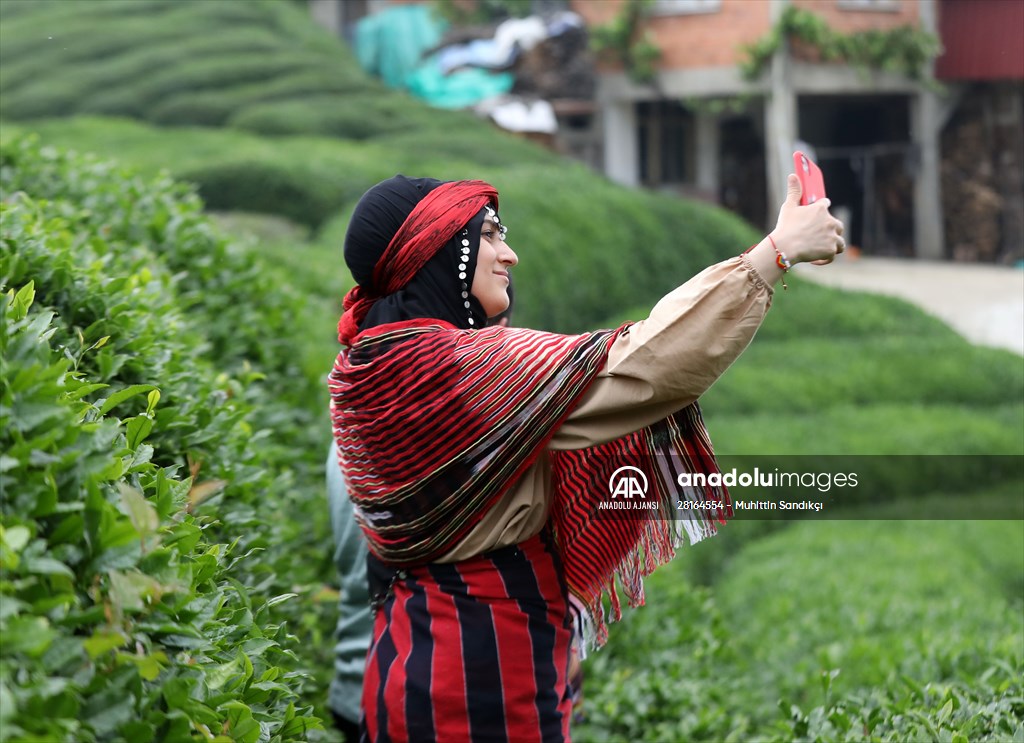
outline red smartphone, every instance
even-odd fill
[[[808,157],[799,150],[793,153],[794,168],[802,187],[801,205],[811,204],[826,196],[822,172],[819,167]]]

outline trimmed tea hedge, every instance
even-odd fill
[[[690,584],[682,575],[683,558],[657,572],[649,581],[647,605],[612,627],[608,646],[585,662],[587,723],[573,729],[573,738],[582,741],[857,741],[1012,741],[1024,737],[1024,662],[1020,558],[1024,543],[1019,522],[851,521],[804,523],[747,544],[713,590]],[[723,549],[721,544],[701,544],[690,552]],[[1000,584],[1002,576],[1014,576],[1013,583]]]
[[[0,613],[0,725],[7,740],[297,740],[319,725],[301,698],[309,681],[294,634],[320,622],[309,596],[320,583],[325,533],[319,472],[323,432],[311,430],[304,378],[290,367],[286,326],[302,310],[295,298],[267,283],[258,265],[217,236],[186,189],[165,179],[148,183],[109,164],[53,152],[26,141],[4,147],[0,161],[3,297],[0,510],[3,609]]]
[[[4,0],[0,9],[0,87],[6,119],[23,120],[85,114],[126,116],[162,124],[228,126],[264,133],[321,135],[361,140],[399,131],[431,131],[449,136],[490,131],[492,127],[468,113],[437,112],[421,102],[387,88],[361,71],[344,43],[313,23],[304,5],[276,0],[204,0],[200,2],[165,2],[161,0],[38,0]]]
[[[232,115],[226,122],[228,126],[270,136],[309,134],[358,140],[370,139],[400,132],[419,133],[429,130],[437,138],[441,133],[436,128],[441,121],[449,121],[456,130],[466,125],[472,114],[461,112],[437,111],[426,109],[411,109],[407,97],[400,93],[381,91],[348,91],[342,98],[337,95],[309,95],[301,99],[255,102]],[[498,133],[485,130],[492,143]],[[468,131],[474,131],[477,127],[471,126]]]
[[[223,126],[236,112],[243,113],[255,104],[312,96],[329,96],[335,109],[342,110],[349,105],[338,106],[338,96],[358,94],[372,87],[366,79],[350,78],[336,70],[318,69],[280,75],[273,78],[246,85],[238,85],[229,90],[200,91],[184,90],[154,105],[149,118],[155,123],[165,125]],[[299,124],[288,131],[308,132],[309,128]],[[381,91],[374,91],[380,95],[387,95]]]
[[[757,233],[740,218],[715,206],[618,186],[577,163],[556,160],[529,145],[488,132],[478,137],[425,138],[418,148],[419,135],[397,134],[360,143],[330,138],[285,137],[268,139],[229,130],[163,129],[123,120],[73,118],[32,124],[43,141],[63,146],[73,146],[137,164],[154,173],[166,168],[178,177],[193,181],[210,208],[278,214],[323,231],[315,246],[292,247],[330,276],[347,273],[340,261],[342,241],[350,212],[359,196],[372,185],[399,172],[447,179],[482,178],[496,185],[501,195],[501,214],[510,227],[509,243],[520,255],[518,319],[522,324],[568,332],[598,328],[616,308],[653,304],[668,291],[712,263],[738,253],[757,240]],[[28,127],[9,125],[4,132],[7,137]]]

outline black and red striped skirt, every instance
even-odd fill
[[[571,627],[561,566],[546,531],[528,541],[457,563],[428,565],[404,570],[377,612],[367,661],[363,692],[363,741],[456,741],[528,743],[569,740],[571,701],[566,691],[571,638]]]

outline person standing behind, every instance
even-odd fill
[[[360,703],[366,654],[370,643],[373,622],[367,581],[366,542],[356,521],[338,460],[335,444],[332,440],[326,463],[327,492],[334,543],[334,560],[340,581],[339,618],[335,631],[334,676],[329,687],[328,706],[333,716],[336,728],[340,730],[346,743],[354,743],[359,740]]]

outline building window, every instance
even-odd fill
[[[721,0],[655,0],[649,11],[653,14],[658,15],[688,14],[709,13],[720,11],[721,6]]]
[[[873,11],[896,12],[900,10],[901,0],[838,0],[838,5],[841,10],[854,11]]]
[[[651,187],[689,183],[693,182],[693,151],[695,131],[692,114],[678,103],[671,101],[654,101],[637,103],[637,121],[640,181],[643,185]]]

